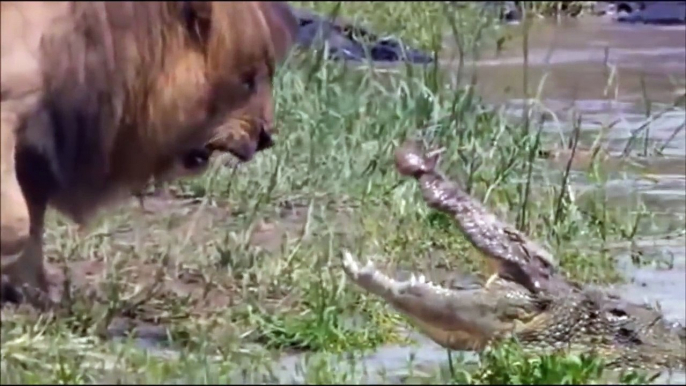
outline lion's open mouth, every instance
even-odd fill
[[[197,170],[205,168],[208,164],[211,157],[214,152],[227,153],[231,154],[241,163],[249,162],[253,158],[255,153],[254,146],[241,146],[228,148],[224,146],[209,145],[199,149],[193,149],[187,152],[182,161],[184,168],[191,170]]]
[[[217,151],[225,153],[230,153],[235,157],[241,162],[248,162],[252,160],[256,152],[256,145],[252,143],[239,143],[232,146],[228,146],[213,144],[206,147],[210,152]]]
[[[252,160],[254,156],[255,152],[253,149],[249,149],[241,148],[240,149],[230,150],[230,153],[236,157],[241,162],[248,162]]]
[[[212,151],[206,148],[201,149],[194,149],[188,152],[184,158],[183,163],[184,167],[190,170],[202,168],[208,164]]]

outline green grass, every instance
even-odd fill
[[[276,78],[277,146],[236,169],[216,165],[206,175],[167,186],[172,198],[147,200],[160,207],[155,215],[144,215],[132,204],[109,213],[88,229],[87,235],[78,235],[73,226],[54,216],[49,221],[46,252],[52,264],[67,264],[75,285],[86,276],[97,285],[94,291],[73,290],[63,316],[50,318],[24,310],[3,310],[0,380],[4,383],[181,382],[210,383],[274,381],[273,362],[283,354],[304,353],[301,378],[308,382],[353,382],[361,379],[336,369],[342,362],[360,368],[359,357],[385,344],[409,344],[403,332],[409,325],[381,301],[349,286],[339,266],[340,251],[345,247],[363,256],[378,255],[382,264],[392,269],[432,273],[477,272],[482,263],[448,218],[425,207],[414,184],[399,177],[393,168],[392,151],[408,136],[447,148],[441,168],[462,181],[499,216],[522,227],[557,255],[564,270],[580,281],[605,283],[620,280],[612,257],[600,251],[604,242],[633,238],[640,215],[607,206],[603,189],[584,200],[571,200],[564,185],[569,170],[552,170],[532,159],[541,143],[538,127],[510,123],[496,110],[486,107],[472,89],[447,87],[446,74],[434,66],[420,67],[399,66],[391,71],[378,71],[366,66],[354,67],[322,60],[318,53],[299,53],[291,58]],[[438,46],[446,32],[457,31],[466,51],[477,43],[492,44],[499,36],[499,27],[472,5],[452,14],[438,3],[344,3],[339,13],[429,50]],[[603,364],[592,358],[557,354],[532,359],[509,347],[484,354],[480,365],[464,373],[424,377],[423,382],[459,381],[469,383],[577,383],[599,381]],[[101,339],[113,317],[121,317],[169,327],[162,354],[149,354],[134,344]],[[299,2],[318,11],[334,11],[335,3]],[[606,176],[594,169],[582,176],[601,187]],[[483,35],[477,40],[474,26],[481,26]]]
[[[590,353],[577,354],[549,353],[533,356],[522,351],[521,347],[514,342],[505,342],[498,347],[488,349],[481,355],[480,362],[476,370],[470,372],[466,371],[453,371],[449,379],[453,382],[459,384],[488,384],[497,385],[536,384],[545,385],[562,384],[569,385],[602,384],[613,381],[622,384],[644,384],[654,380],[660,374],[650,376],[632,371],[624,371],[618,374],[608,374],[602,358]]]

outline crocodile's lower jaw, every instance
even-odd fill
[[[456,330],[450,331],[437,328],[430,324],[410,315],[405,314],[412,322],[419,329],[435,343],[443,347],[458,351],[481,351],[490,343],[490,337],[480,335],[476,335],[471,332]]]

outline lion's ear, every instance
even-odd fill
[[[282,60],[296,41],[299,25],[299,21],[293,10],[289,4],[285,2],[274,1],[276,2],[261,2],[260,5],[262,6],[267,18],[272,39],[278,60]]]
[[[211,28],[212,12],[212,4],[208,1],[184,1],[181,7],[182,17],[189,34],[193,40],[203,47],[205,47],[208,41]]]

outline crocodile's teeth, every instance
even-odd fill
[[[357,264],[352,255],[347,251],[344,252],[343,264],[345,267],[352,271],[357,271]]]
[[[439,293],[447,293],[447,291],[445,288],[430,281],[426,283],[431,289]]]
[[[344,251],[344,257],[343,261],[345,264],[350,266],[355,265],[355,261],[350,252],[346,251]]]
[[[350,252],[345,251],[343,261],[343,267],[347,274],[349,274],[352,278],[357,279],[360,274],[360,266]]]
[[[424,275],[420,275],[418,278],[419,282],[422,283],[426,283],[426,277]]]
[[[343,252],[343,265],[344,267],[349,269],[352,268],[354,262],[352,259],[352,258],[348,252]]]
[[[402,291],[405,289],[403,285],[400,283],[394,282],[391,286],[391,290],[394,296],[400,296]]]
[[[411,285],[413,285],[417,283],[417,279],[414,274],[411,274],[410,279],[409,281]]]

